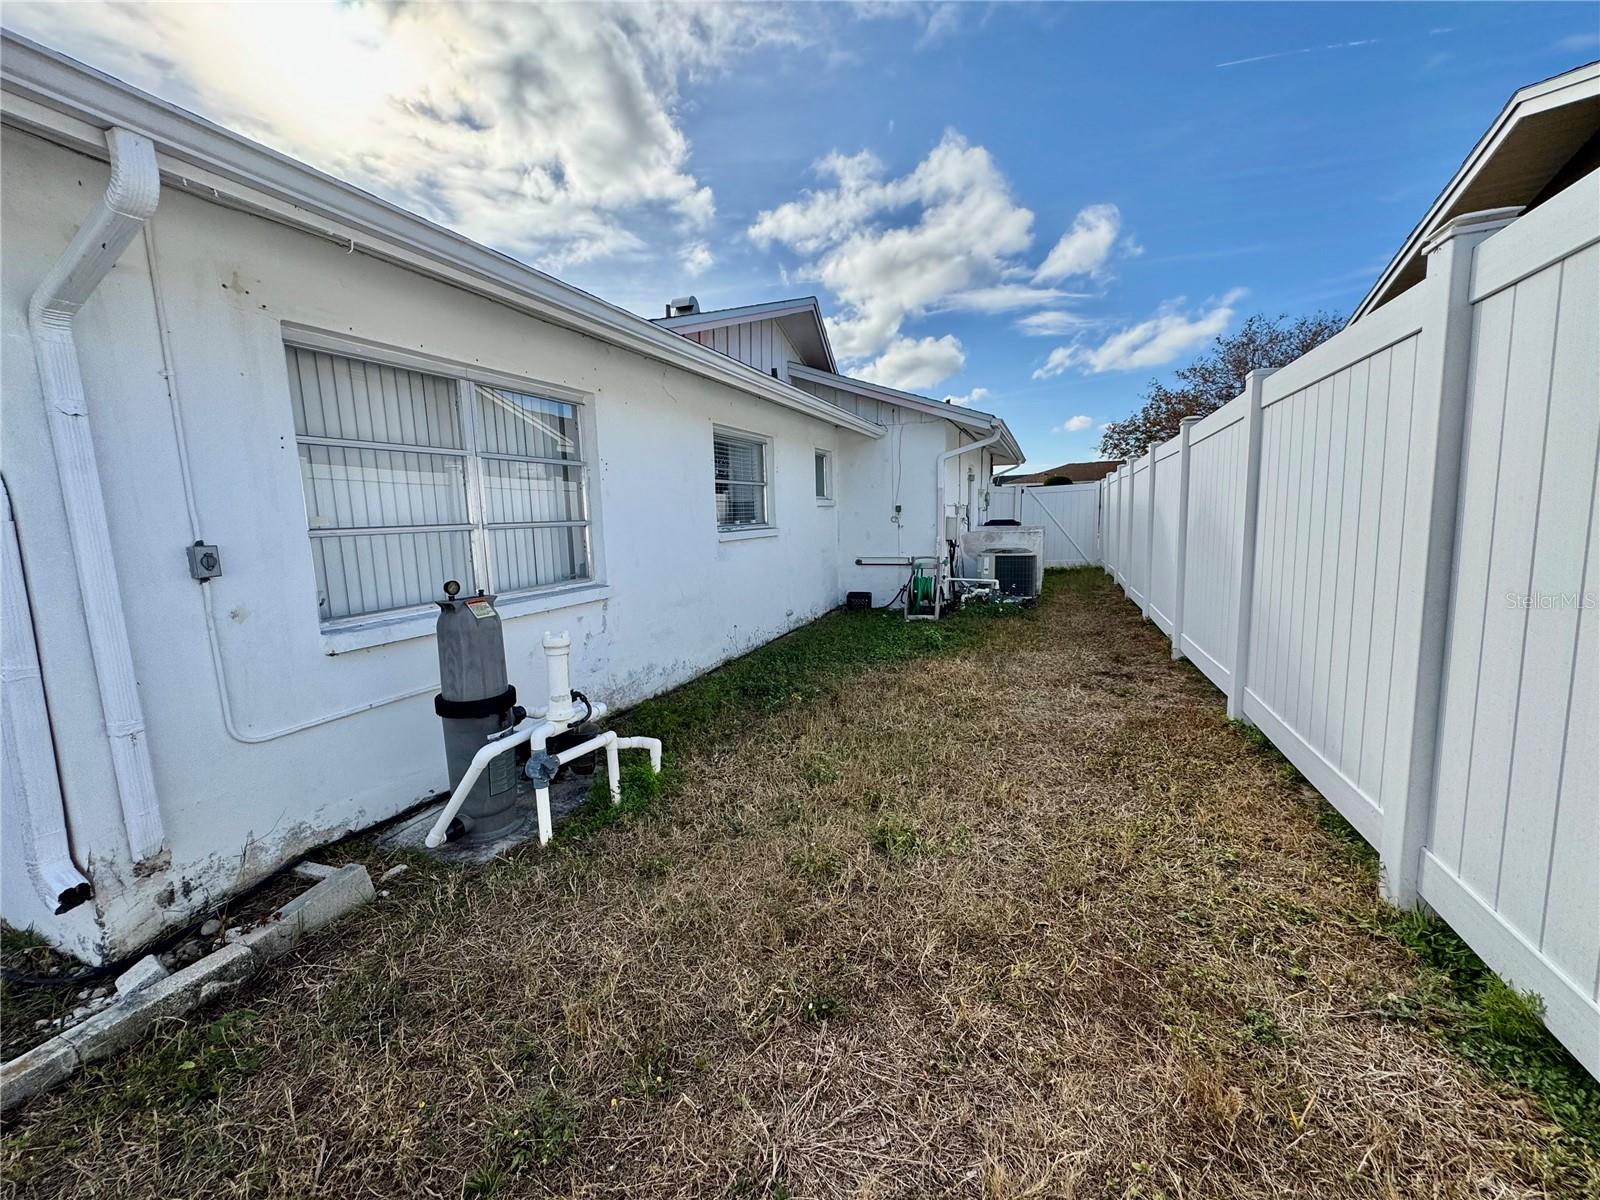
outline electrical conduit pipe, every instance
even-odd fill
[[[164,833],[94,447],[74,329],[75,317],[155,211],[160,195],[160,178],[153,144],[146,138],[117,127],[106,131],[111,173],[108,187],[30,300],[28,316],[97,682],[103,719],[123,821],[134,860],[149,859],[162,848]]]

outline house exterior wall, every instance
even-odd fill
[[[887,426],[888,434],[874,442],[854,438],[838,459],[840,589],[872,591],[875,604],[885,604],[905,580],[907,568],[857,565],[855,559],[933,555],[939,552],[934,533],[939,455],[980,439],[950,421],[907,407],[813,381],[796,379],[796,386],[868,420]],[[945,460],[943,467],[945,512],[957,520],[958,532],[982,524],[987,517],[994,458],[988,447]]]
[[[286,323],[509,376],[582,397],[597,586],[559,598],[505,606],[509,675],[526,697],[542,694],[541,636],[547,630],[571,631],[573,683],[616,708],[672,687],[839,604],[837,508],[815,502],[813,448],[844,454],[865,437],[514,311],[304,233],[169,189],[151,225],[183,440],[177,434],[145,245],[136,239],[77,319],[83,372],[170,857],[134,866],[121,824],[60,494],[25,318],[28,299],[108,180],[106,167],[21,132],[4,132],[3,401],[0,463],[16,509],[75,855],[95,883],[94,912],[47,915],[8,856],[3,883],[3,912],[89,958],[115,958],[321,842],[394,815],[447,784],[439,727],[430,702],[438,678],[432,631],[357,649],[326,636],[320,625],[284,353]],[[770,438],[774,529],[751,538],[718,534],[712,482],[712,436],[717,424]],[[202,586],[189,577],[183,548],[194,539],[183,482],[186,460],[202,537],[220,545],[224,575]],[[207,635],[207,592],[216,636]]]

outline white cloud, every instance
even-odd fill
[[[1111,334],[1095,346],[1081,342],[1055,348],[1042,366],[1033,372],[1033,379],[1051,378],[1075,367],[1087,373],[1102,373],[1160,366],[1209,341],[1225,331],[1234,314],[1234,306],[1245,293],[1243,289],[1234,289],[1198,312],[1186,313],[1181,310],[1181,300],[1165,305],[1151,318]]]
[[[681,89],[758,44],[800,39],[788,9],[737,5],[434,5],[324,4],[58,5],[8,4],[7,25],[484,242],[547,268],[643,249],[648,244],[703,231],[715,213],[712,193],[689,168],[690,147],[677,119]]]
[[[1114,204],[1097,204],[1082,209],[1075,218],[1072,226],[1059,240],[1035,272],[1034,278],[1037,283],[1056,283],[1073,276],[1096,276],[1102,272],[1116,245],[1121,226],[1120,210]]]
[[[966,290],[947,297],[937,305],[939,310],[970,311],[985,313],[999,313],[1025,308],[1033,308],[1065,298],[1069,295],[1055,289],[1008,283]]]
[[[831,154],[816,163],[815,171],[835,184],[761,213],[748,232],[757,245],[781,244],[801,254],[818,256],[805,268],[837,295],[843,310],[828,323],[835,348],[848,361],[883,353],[900,335],[904,323],[937,307],[949,307],[952,297],[979,295],[967,304],[1010,303],[1016,294],[994,291],[1031,243],[1033,214],[1013,201],[1008,183],[987,151],[951,130],[910,173],[887,179],[884,164],[871,153]]]
[[[1045,310],[1020,317],[1016,323],[1017,329],[1030,336],[1056,336],[1102,323],[1095,319],[1060,310]]]
[[[714,256],[705,240],[696,240],[685,244],[679,249],[679,261],[686,273],[692,277],[702,275],[714,262]]]
[[[965,394],[951,394],[944,397],[945,402],[964,407],[981,403],[989,397],[990,391],[982,386],[973,388]]]
[[[1077,433],[1089,428],[1094,424],[1093,419],[1085,415],[1078,415],[1068,419],[1060,425],[1053,428],[1051,433]]]
[[[881,355],[854,372],[859,378],[889,387],[913,392],[933,387],[961,370],[965,363],[965,355],[960,342],[952,334],[937,338],[927,337],[916,339],[903,337],[894,339]]]

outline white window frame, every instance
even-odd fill
[[[588,577],[554,584],[498,593],[497,606],[503,616],[518,616],[603,599],[611,592],[603,580],[598,554],[598,515],[590,483],[593,469],[594,425],[589,393],[523,376],[395,348],[356,337],[283,324],[282,346],[334,355],[448,379],[453,385],[465,445],[461,450],[439,451],[419,447],[419,452],[452,454],[464,458],[469,544],[476,585],[493,594],[494,573],[488,543],[492,528],[523,527],[527,522],[491,525],[486,519],[482,462],[485,457],[529,461],[550,461],[482,451],[474,388],[479,385],[504,389],[572,405],[576,411],[579,458],[559,462],[580,471],[580,496],[586,519],[558,524],[583,526]],[[437,616],[432,603],[323,620],[317,616],[328,654],[430,634]],[[369,448],[373,444],[332,438],[335,444]],[[294,432],[295,447],[308,440]],[[328,444],[330,439],[313,437],[312,442]],[[308,550],[312,533],[307,529]]]
[[[820,506],[828,506],[833,504],[835,500],[834,471],[834,458],[832,449],[818,447],[814,449],[813,466],[813,478],[818,458],[822,461],[824,476],[824,491],[816,495],[816,503]]]
[[[777,520],[775,510],[775,469],[772,438],[768,435],[716,423],[713,427],[712,447],[713,501],[714,507],[716,478],[715,461],[715,443],[719,439],[761,444],[763,448],[762,458],[764,479],[761,484],[764,509],[764,520],[757,523],[725,525],[719,521],[716,526],[719,538],[725,542],[773,536],[777,533]]]

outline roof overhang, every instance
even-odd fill
[[[803,366],[791,365],[790,376],[920,412],[932,418],[947,420],[961,428],[987,434],[998,429],[1002,436],[995,446],[997,458],[1008,456],[1011,463],[1021,463],[1024,459],[1020,446],[1004,420],[997,415],[947,402],[939,401],[832,372],[822,371]]]
[[[103,162],[109,158],[104,133],[115,126],[141,134],[155,143],[163,186],[274,221],[487,298],[524,313],[871,438],[882,437],[883,428],[611,304],[334,177],[259,144],[19,35],[0,31],[0,118],[2,122]]]
[[[1485,133],[1353,313],[1352,323],[1420,281],[1426,273],[1423,249],[1434,232],[1451,219],[1467,213],[1528,205],[1552,182],[1558,172],[1600,129],[1600,64],[1595,62],[1518,90]]]
[[[803,365],[835,372],[837,368],[817,298],[809,296],[758,304],[654,319],[652,324],[685,335],[723,327],[771,319],[777,322],[785,335],[802,356]]]

